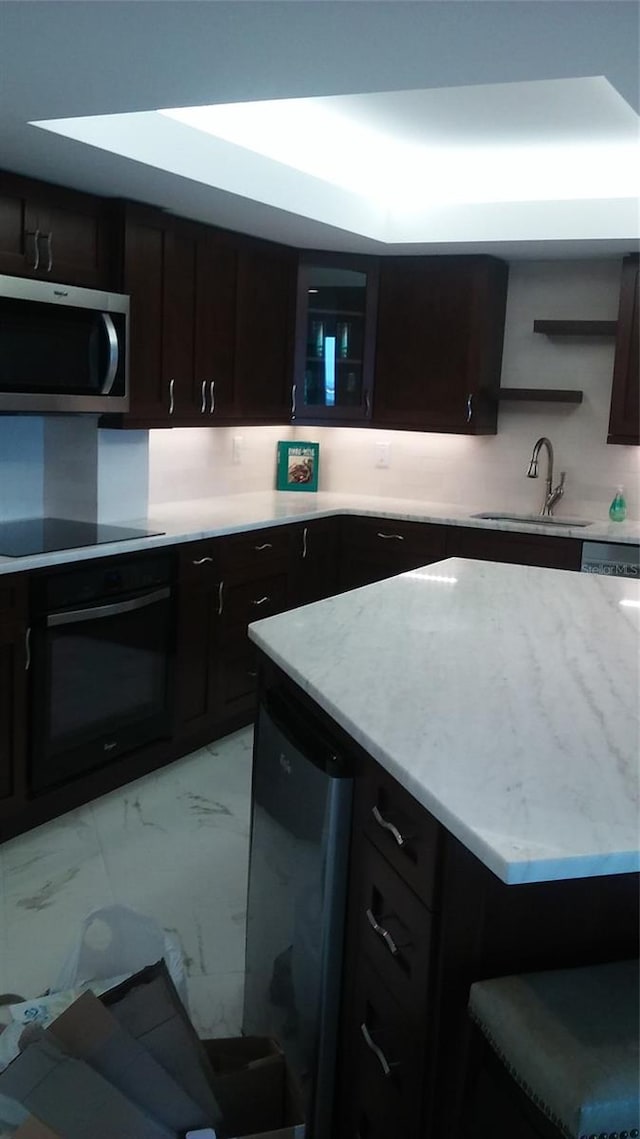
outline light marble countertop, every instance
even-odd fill
[[[465,526],[488,529],[627,544],[640,544],[640,523],[631,521],[620,523],[600,520],[587,527],[564,526],[485,520],[472,515],[485,509],[481,506],[473,508],[416,500],[324,492],[313,494],[265,491],[166,504],[150,508],[147,517],[128,518],[125,512],[116,524],[162,530],[162,535],[19,558],[0,557],[0,574],[58,565],[100,556],[110,556],[280,524],[309,521],[318,518],[348,513],[403,520]]]
[[[587,877],[633,871],[640,869],[639,762],[639,669],[640,585],[635,582],[556,570],[450,559],[250,625],[250,637],[317,703],[480,860],[507,884]]]

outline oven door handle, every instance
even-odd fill
[[[125,601],[98,606],[49,614],[46,621],[47,627],[51,627],[90,621],[135,611],[168,599],[171,595],[171,589],[167,587],[142,596]]]

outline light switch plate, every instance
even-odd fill
[[[378,468],[390,468],[390,442],[378,442],[374,444],[374,466]]]

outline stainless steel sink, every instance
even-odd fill
[[[547,516],[499,512],[484,512],[470,515],[474,518],[499,521],[510,521],[533,525],[569,527],[586,527],[592,525],[591,521],[566,518],[558,518]]]

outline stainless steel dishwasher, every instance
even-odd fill
[[[310,1139],[330,1139],[334,1092],[353,781],[351,763],[323,725],[288,696],[270,690],[260,702],[254,745],[252,811],[246,949],[246,973],[243,1029],[246,1034],[277,1037],[303,1092]]]

